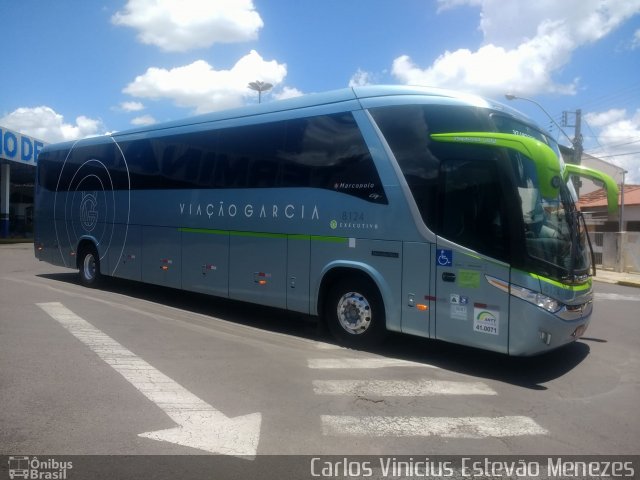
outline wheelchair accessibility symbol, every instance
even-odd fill
[[[453,253],[452,250],[441,249],[437,251],[436,262],[438,266],[452,266]]]

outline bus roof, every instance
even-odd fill
[[[240,118],[307,108],[317,106],[351,102],[368,99],[388,97],[413,96],[431,97],[434,103],[440,103],[438,99],[451,103],[501,110],[517,118],[524,123],[534,125],[532,121],[521,113],[506,105],[472,94],[451,90],[431,87],[391,85],[353,87],[319,93],[308,94],[297,97],[213,112],[196,116],[115,132],[104,136],[91,137],[91,143],[101,143],[111,137],[117,138],[123,136],[140,134],[178,127],[184,127],[223,120]],[[69,148],[78,141],[71,141],[45,147],[45,150],[56,150],[62,148]]]
[[[476,95],[451,90],[429,87],[392,85],[380,86],[361,86],[304,95],[297,97],[213,112],[178,120],[155,124],[113,133],[113,137],[148,132],[176,127],[258,115],[339,103],[377,97],[389,97],[413,95],[447,99],[463,104],[496,109],[505,111],[528,123],[532,121],[512,108]]]

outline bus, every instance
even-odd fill
[[[592,252],[584,220],[578,210],[570,177],[577,174],[599,179],[607,188],[614,212],[617,205],[617,186],[601,172],[563,162],[556,142],[523,115],[505,105],[472,95],[423,87],[363,86],[256,105],[45,147],[40,153],[37,166],[34,251],[39,260],[79,270],[80,283],[93,288],[103,276],[111,276],[284,309],[321,318],[340,343],[360,348],[377,344],[389,330],[515,355],[537,355],[577,340],[587,328],[592,312]]]

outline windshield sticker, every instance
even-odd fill
[[[493,144],[497,144],[497,140],[496,138],[486,137],[454,137],[453,141],[456,141],[466,143],[474,143]]]
[[[475,332],[494,335],[499,335],[499,311],[496,309],[474,307],[474,321],[473,328]]]
[[[454,293],[451,293],[449,299],[450,297],[450,304],[452,304],[467,305],[469,301],[468,297]]]
[[[479,271],[460,269],[458,272],[458,286],[465,288],[479,288],[481,275]]]
[[[463,320],[467,321],[467,306],[458,304],[451,304],[450,307],[450,315],[452,319]]]

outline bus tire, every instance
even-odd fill
[[[80,283],[86,287],[95,288],[99,283],[101,278],[100,267],[100,261],[98,253],[94,245],[87,245],[81,249],[78,263]]]
[[[340,280],[330,288],[326,297],[323,310],[324,318],[331,333],[338,342],[346,346],[358,348],[367,348],[380,344],[386,335],[386,318],[383,301],[377,288],[371,281],[356,277],[348,277]]]

